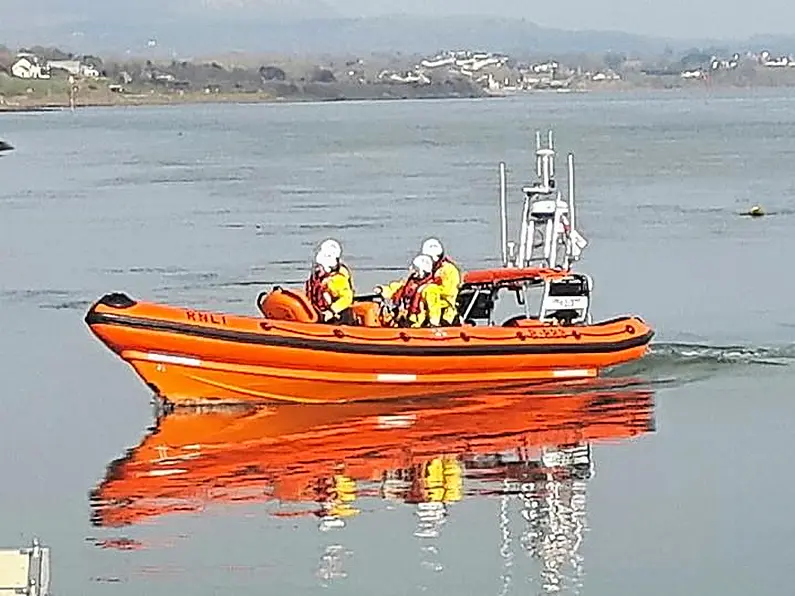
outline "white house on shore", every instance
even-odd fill
[[[19,53],[16,60],[11,67],[11,72],[12,76],[23,79],[49,79],[50,75],[49,70],[46,66],[42,66],[37,56],[29,53]]]
[[[101,75],[97,69],[89,64],[82,63],[80,60],[52,60],[45,63],[32,53],[19,53],[15,61],[11,67],[11,72],[12,76],[23,79],[49,79],[53,70],[65,71],[71,75],[87,78],[97,78]]]
[[[88,78],[98,78],[100,75],[99,71],[91,65],[85,64],[78,60],[57,60],[57,61],[48,61],[48,68],[53,69],[62,70],[76,76],[80,76]]]

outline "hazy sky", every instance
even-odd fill
[[[157,0],[155,6],[174,10],[207,10],[208,6],[223,7],[227,13],[238,7],[249,8],[275,4],[283,10],[296,10],[303,14],[338,13],[345,16],[368,16],[400,13],[434,15],[477,13],[525,18],[543,26],[565,29],[589,29],[616,30],[676,38],[691,37],[721,37],[744,38],[758,33],[795,34],[795,5],[781,0],[757,0],[752,3],[742,3],[738,0],[573,0],[546,2],[536,0],[223,0]],[[111,11],[132,13],[142,17],[141,3],[148,6],[153,1],[102,0],[101,4],[94,0],[1,0],[4,7],[3,19],[8,26],[26,25],[58,15],[83,16]],[[0,22],[0,34],[4,26]]]
[[[560,0],[553,2],[542,2],[538,0],[400,0],[325,0],[327,4],[342,12],[364,14],[381,14],[401,11],[419,14],[445,14],[453,12],[500,14],[526,18],[544,26],[568,29],[590,29],[617,30],[670,37],[746,37],[759,33],[795,34],[795,5],[781,0],[758,0],[748,3],[737,0],[588,0]]]

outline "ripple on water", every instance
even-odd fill
[[[44,289],[26,289],[24,290],[11,290],[0,292],[0,303],[5,302],[11,304],[30,305],[45,309],[60,310],[85,310],[94,302],[94,298],[87,298],[83,292],[72,290]]]
[[[667,342],[669,343],[653,343],[648,354],[641,360],[618,366],[605,375],[609,377],[618,376],[637,375],[656,385],[682,386],[690,383],[714,378],[727,374],[735,374],[739,367],[749,368],[772,367],[791,367],[795,362],[795,345],[786,345],[770,347],[760,346],[713,346],[704,344]]]

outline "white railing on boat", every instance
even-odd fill
[[[568,154],[567,197],[565,201],[556,181],[556,152],[554,148],[552,131],[548,131],[547,147],[542,146],[540,132],[536,132],[536,181],[522,187],[524,199],[518,237],[518,253],[516,252],[517,242],[508,240],[507,174],[505,162],[499,163],[500,195],[501,259],[503,267],[538,267],[568,270],[580,257],[587,243],[576,227],[574,160],[572,152]]]

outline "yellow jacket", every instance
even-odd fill
[[[444,261],[435,272],[435,277],[438,278],[442,292],[442,298],[450,308],[457,309],[457,300],[459,289],[461,282],[461,274],[456,265],[449,261]]]
[[[352,274],[350,270],[346,265],[341,262],[340,261],[338,268],[338,272],[344,275],[349,279],[351,280],[351,286],[352,284]]]
[[[354,294],[351,282],[350,273],[345,269],[341,268],[339,271],[332,273],[329,277],[324,280],[325,287],[331,298],[331,303],[328,309],[337,314],[352,306],[353,302]]]
[[[461,500],[463,487],[461,466],[454,457],[438,457],[424,464],[422,477],[425,490],[426,502],[452,502]]]
[[[445,302],[442,296],[442,289],[440,285],[432,282],[428,282],[419,289],[422,299],[420,303],[421,309],[419,313],[415,314],[409,314],[408,318],[411,328],[421,327],[427,321],[430,326],[435,327],[439,326],[441,322],[442,311],[445,306]]]
[[[400,280],[396,281],[390,282],[388,284],[376,287],[380,288],[380,292],[382,297],[388,300],[405,284],[407,280]]]
[[[397,318],[406,318],[412,328],[421,327],[427,320],[430,326],[439,326],[441,320],[442,312],[446,305],[445,301],[442,297],[442,287],[433,281],[429,281],[420,286],[419,290],[421,298],[420,305],[420,313],[398,312]],[[387,300],[393,297],[396,292],[407,283],[407,280],[400,280],[381,286],[381,295]]]

